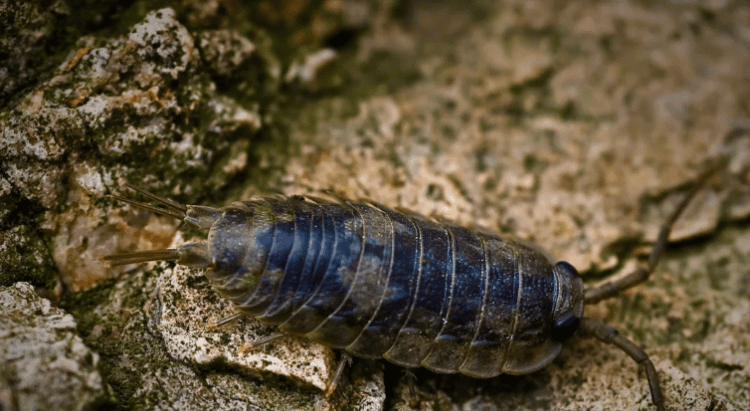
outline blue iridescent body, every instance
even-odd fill
[[[236,203],[218,211],[210,227],[207,250],[212,262],[207,273],[218,291],[233,302],[240,311],[277,327],[283,332],[300,335],[364,358],[384,358],[403,367],[424,367],[439,373],[458,373],[485,378],[503,373],[526,374],[546,366],[558,353],[562,344],[553,329],[568,317],[581,318],[583,305],[581,280],[567,263],[555,264],[537,249],[497,235],[430,220],[414,214],[399,213],[381,205],[346,201],[334,203],[292,197],[288,199],[265,199]]]

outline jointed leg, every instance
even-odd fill
[[[253,347],[258,347],[264,345],[268,343],[276,340],[285,336],[285,334],[278,332],[277,332],[264,337],[262,337],[255,340],[249,344]]]
[[[240,353],[245,353],[255,348],[276,340],[286,336],[285,334],[278,332],[259,338],[248,343],[243,345],[239,350]]]
[[[403,368],[404,377],[407,382],[409,394],[412,398],[416,397],[417,393],[416,388],[416,376],[410,368]]]
[[[234,322],[238,320],[244,316],[245,315],[239,312],[238,312],[229,316],[222,318],[214,323],[210,324],[208,327],[209,331],[223,326],[224,325]]]
[[[345,368],[352,363],[352,358],[347,352],[342,352],[341,357],[331,382],[328,387],[325,393],[325,396],[328,397],[334,393],[337,386]]]
[[[606,343],[610,343],[618,347],[639,364],[645,365],[648,380],[653,403],[657,408],[658,411],[664,411],[664,399],[659,384],[658,375],[654,366],[648,356],[644,351],[629,340],[621,336],[616,329],[592,318],[582,318],[580,325],[580,329],[589,334]]]
[[[586,290],[584,294],[584,303],[591,304],[616,295],[622,291],[635,286],[647,280],[654,270],[661,258],[668,241],[669,235],[674,224],[686,208],[689,203],[707,180],[712,175],[716,172],[719,166],[723,165],[723,162],[719,162],[708,168],[703,174],[701,174],[698,178],[693,186],[662,226],[649,258],[647,266],[638,268],[633,272],[617,280],[603,284],[595,288]]]

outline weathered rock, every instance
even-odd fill
[[[742,409],[748,396],[747,234],[734,224],[750,216],[750,126],[748,108],[748,7],[743,1],[684,2],[671,7],[642,3],[504,1],[499,3],[385,2],[351,0],[306,3],[186,1],[177,10],[149,11],[138,1],[127,11],[132,31],[81,37],[58,68],[40,67],[39,81],[0,114],[0,241],[4,251],[15,247],[3,269],[24,263],[23,279],[46,270],[53,256],[67,290],[90,290],[66,297],[87,344],[101,354],[102,374],[122,407],[199,409],[243,407],[335,409],[353,401],[398,409],[651,409],[645,381],[622,351],[574,337],[551,367],[528,376],[481,380],[417,371],[416,396],[411,396],[401,370],[387,364],[382,384],[375,364],[356,359],[336,397],[325,401],[317,388],[330,372],[279,375],[281,357],[271,357],[271,369],[258,368],[239,352],[253,325],[206,330],[204,319],[226,305],[212,293],[196,294],[194,310],[165,294],[159,306],[157,279],[170,283],[168,264],[113,282],[123,271],[105,268],[97,259],[112,252],[163,248],[172,241],[175,222],[101,200],[125,179],[180,201],[219,205],[254,194],[315,192],[324,189],[514,235],[534,242],[584,271],[588,286],[606,274],[634,269],[656,230],[709,158],[728,156],[728,169],[712,179],[677,224],[672,238],[682,242],[647,283],[612,300],[588,307],[585,314],[606,320],[648,351],[661,373],[668,409]],[[181,272],[192,280],[174,293],[186,296],[206,287],[199,272]],[[291,338],[252,351],[256,358],[284,351]],[[42,20],[40,42],[48,38],[53,20]],[[147,308],[163,307],[165,328],[156,327],[160,314]],[[189,334],[174,326],[189,324]]]
[[[282,376],[303,386],[314,387],[324,392],[332,378],[336,363],[335,357],[330,349],[303,339],[289,337],[257,347],[252,346],[253,341],[272,334],[274,330],[250,319],[239,320],[219,328],[212,326],[222,319],[231,316],[234,312],[229,301],[219,297],[211,290],[208,280],[200,270],[191,270],[181,267],[164,271],[157,280],[157,293],[148,308],[150,326],[163,340],[168,353],[175,359],[204,366],[220,361],[226,366],[257,375],[272,373]]]
[[[413,8],[409,26],[396,35],[385,22],[362,40],[370,54],[358,55],[375,78],[392,80],[383,89],[394,90],[359,99],[355,107],[348,97],[332,97],[304,110],[292,129],[294,140],[304,142],[301,155],[287,164],[285,195],[331,190],[351,198],[366,198],[391,206],[507,233],[529,240],[590,275],[623,274],[636,268],[648,248],[637,244],[651,239],[709,159],[727,158],[730,165],[711,179],[674,228],[672,240],[686,242],[656,272],[653,280],[606,302],[586,307],[586,315],[602,318],[647,350],[661,371],[668,409],[743,409],[747,394],[747,364],[738,365],[747,349],[747,320],[732,325],[722,322],[726,315],[739,319],[748,299],[741,233],[721,233],[722,224],[747,214],[750,175],[747,97],[750,89],[745,79],[749,65],[746,21],[729,16],[749,16],[750,9],[740,2],[723,2],[705,13],[690,5],[669,9],[629,2],[610,4],[592,2],[551,5],[544,2],[507,2],[497,7],[473,4],[460,9],[437,3]],[[478,409],[651,409],[646,381],[633,362],[619,350],[594,341],[573,338],[553,366],[529,376],[476,381],[457,376],[420,376],[417,400],[409,395],[404,382],[396,382],[394,409]],[[698,359],[705,350],[743,352],[726,366]],[[392,71],[404,72],[413,66],[419,75],[390,78],[378,73],[378,60],[389,53]],[[732,348],[715,348],[714,333],[730,340]],[[721,265],[721,281],[711,279]],[[386,372],[386,380],[402,378]],[[472,18],[479,14],[487,17],[480,22]]]
[[[60,410],[84,410],[108,400],[108,395],[99,372],[99,355],[90,349],[76,333],[76,322],[71,315],[58,308],[52,307],[50,301],[39,297],[28,283],[19,282],[9,287],[0,287],[0,409],[12,411],[51,409]]]

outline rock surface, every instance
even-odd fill
[[[207,325],[232,311],[208,287],[200,271],[178,269],[167,263],[112,269],[98,259],[109,253],[166,248],[175,242],[176,220],[112,202],[105,194],[120,193],[125,180],[180,202],[219,206],[260,194],[305,194],[326,191],[349,198],[365,198],[465,225],[483,227],[530,241],[579,268],[590,287],[609,275],[621,275],[642,263],[661,223],[709,159],[726,158],[729,163],[702,190],[671,233],[674,244],[652,280],[609,301],[586,307],[586,314],[606,321],[648,351],[660,372],[668,409],[742,410],[750,403],[750,305],[747,220],[750,215],[750,9],[744,1],[683,2],[665,5],[631,1],[554,3],[538,0],[490,2],[373,2],[364,0],[253,2],[190,1],[155,11],[151,2],[97,2],[84,17],[70,0],[33,7],[0,8],[0,19],[21,15],[0,48],[12,61],[0,62],[0,286],[24,281],[75,316],[75,332],[97,358],[101,387],[79,395],[83,405],[111,387],[111,400],[124,409],[344,409],[433,410],[652,409],[644,375],[621,351],[576,335],[550,367],[527,376],[477,380],[418,371],[414,394],[399,367],[356,359],[332,398],[321,395],[337,359],[330,350],[287,337],[247,352],[242,344],[271,331],[246,320],[214,330]],[[36,325],[36,316],[27,314],[16,322]],[[206,235],[185,229],[187,242]],[[49,389],[48,399],[74,393]],[[21,297],[33,303],[37,297],[25,291]]]
[[[91,350],[77,334],[75,318],[61,309],[51,306],[50,301],[39,297],[28,283],[19,282],[10,287],[0,287],[0,365],[0,409],[26,411],[47,409],[66,410],[82,410],[89,409],[96,404],[106,404],[107,392],[98,369],[99,355]]]

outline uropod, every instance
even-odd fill
[[[365,358],[382,358],[406,368],[424,367],[437,373],[460,373],[477,378],[488,378],[503,374],[527,374],[545,367],[559,354],[563,341],[579,330],[617,347],[645,368],[652,400],[657,410],[664,410],[664,401],[654,365],[642,349],[599,320],[582,316],[584,306],[616,295],[647,280],[661,258],[672,226],[704,183],[717,169],[719,162],[700,175],[661,228],[646,265],[621,278],[587,290],[574,267],[564,261],[554,262],[534,246],[485,231],[472,230],[444,222],[437,222],[413,213],[403,213],[373,202],[331,201],[301,196],[260,198],[219,208],[180,204],[128,184],[124,185],[161,204],[163,208],[114,195],[115,199],[190,223],[208,231],[207,241],[186,243],[176,248],[104,256],[113,266],[162,260],[204,269],[214,288],[233,303],[238,312],[276,327],[279,332],[257,344],[285,334],[301,336],[346,352],[327,391],[332,392],[350,355]]]

